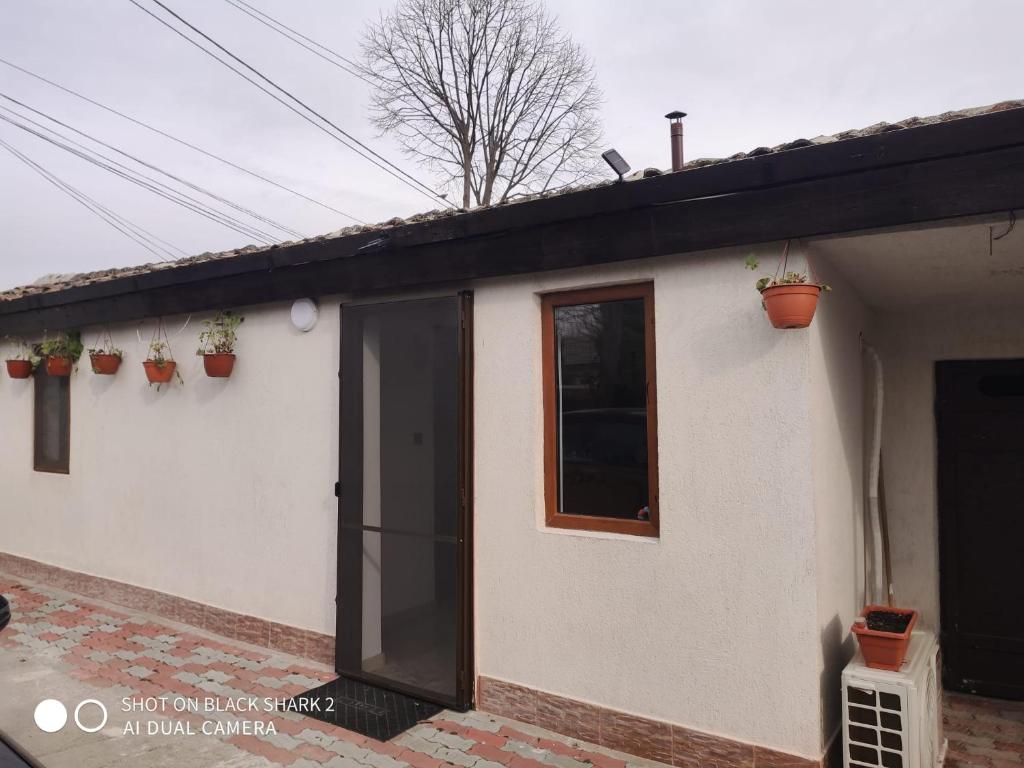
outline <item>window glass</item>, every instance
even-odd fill
[[[558,307],[554,309],[557,360],[558,454],[559,511],[566,514],[628,519],[645,519],[649,513],[644,305],[642,298]]]
[[[46,373],[45,365],[41,364],[35,372],[34,467],[37,471],[67,473],[69,469],[69,397],[70,377],[50,376]]]

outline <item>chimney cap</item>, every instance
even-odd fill
[[[687,116],[687,113],[676,110],[669,113],[665,115],[666,118],[672,120],[681,119]]]

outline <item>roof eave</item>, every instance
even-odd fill
[[[795,149],[638,180],[328,239],[292,244],[0,302],[0,332],[31,331],[131,319],[175,311],[190,311],[289,297],[294,291],[258,291],[249,300],[227,287],[233,280],[255,285],[289,275],[306,295],[400,288],[588,264],[830,232],[886,226],[1024,207],[1024,202],[1005,182],[1011,178],[1024,191],[1015,153],[1024,145],[1024,107]],[[805,197],[817,184],[817,194],[838,195],[859,209],[859,216],[844,216],[834,209],[836,201]],[[918,198],[920,204],[908,205],[883,193],[904,179],[902,194]],[[763,217],[786,200],[802,200],[799,210],[778,210],[774,224]],[[156,298],[198,292],[189,300],[166,302]],[[991,166],[992,157],[1005,150],[1003,172]],[[308,282],[302,274],[333,275],[333,279]],[[961,200],[945,199],[943,189],[958,188]],[[613,243],[645,241],[645,247],[617,248]],[[377,262],[378,279],[364,279],[373,262]],[[441,267],[441,258],[457,266],[461,257],[464,268]],[[490,263],[479,258],[480,247],[491,252]],[[592,243],[592,233],[601,231],[604,242]],[[975,174],[975,184],[965,184],[964,173]],[[407,274],[395,273],[397,262],[405,263]],[[764,225],[750,227],[751,215]],[[679,226],[685,226],[687,237],[678,237]],[[926,177],[934,189],[920,187]],[[990,188],[978,190],[985,177]]]

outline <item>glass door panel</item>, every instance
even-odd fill
[[[459,669],[464,616],[461,560],[463,512],[460,503],[461,398],[460,379],[460,302],[455,297],[342,307],[342,341],[337,668],[341,673],[448,704],[459,704],[461,697]]]

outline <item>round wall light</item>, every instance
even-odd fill
[[[316,303],[313,299],[304,298],[295,301],[292,306],[290,315],[293,326],[301,332],[307,332],[313,329],[316,324],[318,317],[318,308]]]

